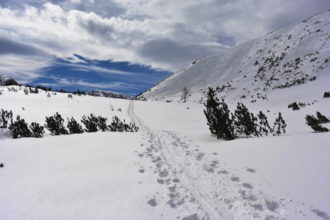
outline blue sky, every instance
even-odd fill
[[[168,0],[16,0],[0,0],[0,74],[8,75],[23,83],[35,85],[40,84],[55,88],[90,90],[98,89],[107,90],[133,95],[141,92],[197,59],[218,52],[263,35],[269,32],[296,22],[317,13],[330,9],[330,0],[278,0],[274,1],[256,0],[190,0],[184,1]]]
[[[71,91],[79,89],[79,90],[88,91],[92,89],[107,90],[134,96],[135,95],[151,87],[171,74],[171,72],[162,70],[157,70],[145,65],[133,64],[126,62],[116,62],[109,60],[103,61],[95,60],[91,60],[75,54],[75,59],[74,63],[69,59],[56,59],[52,65],[44,68],[40,69],[40,76],[28,84],[35,86],[41,85],[58,89],[62,89]]]

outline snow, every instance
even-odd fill
[[[18,92],[8,91],[7,87],[2,87],[3,93],[0,97],[0,107],[18,113],[29,122],[35,121],[43,123],[44,117],[53,114],[57,111],[66,117],[73,116],[78,119],[84,114],[94,113],[110,118],[116,114],[128,121],[135,121],[140,127],[139,133],[113,133],[107,132],[87,133],[76,135],[52,136],[48,134],[42,139],[31,138],[9,139],[5,131],[0,142],[1,161],[5,167],[0,169],[0,214],[2,219],[110,219],[173,219],[177,218],[244,219],[257,218],[314,219],[319,215],[328,219],[330,191],[328,184],[330,180],[328,169],[330,161],[329,133],[315,134],[304,123],[304,115],[318,109],[329,109],[329,100],[318,97],[316,103],[295,112],[280,104],[280,100],[267,105],[261,103],[249,106],[253,111],[271,109],[270,120],[274,118],[273,114],[280,110],[288,124],[288,134],[280,137],[246,138],[228,142],[215,139],[209,133],[203,113],[204,106],[196,103],[176,103],[132,101],[100,97],[78,96],[69,99],[66,94],[58,93],[49,98],[44,93],[24,95],[23,88],[15,87]]]
[[[136,219],[241,219],[330,219],[330,171],[330,133],[314,133],[305,123],[305,116],[319,111],[326,116],[330,116],[330,98],[322,98],[324,92],[329,90],[329,67],[322,62],[313,67],[312,57],[322,61],[329,56],[328,38],[324,39],[329,29],[330,13],[326,12],[290,27],[269,34],[265,37],[247,43],[217,55],[204,58],[177,73],[144,94],[148,101],[133,101],[101,97],[81,96],[73,95],[72,99],[63,93],[55,94],[41,91],[37,94],[24,95],[24,87],[14,86],[0,87],[0,109],[13,110],[14,116],[19,115],[30,123],[35,121],[43,124],[46,117],[58,112],[65,118],[73,116],[77,120],[88,114],[101,115],[110,119],[116,115],[128,122],[133,121],[141,128],[138,133],[101,132],[59,136],[52,136],[48,133],[41,139],[33,138],[11,139],[9,130],[0,130],[0,163],[5,164],[0,170],[0,219]],[[253,113],[263,110],[271,124],[280,111],[288,126],[286,135],[255,138],[242,138],[231,141],[218,140],[210,135],[203,112],[204,106],[199,103],[208,85],[226,85],[229,81],[234,89],[225,89],[222,95],[233,111],[238,102],[244,102]],[[288,62],[298,57],[304,58],[297,70],[318,78],[302,84],[280,89],[274,87],[295,79],[286,76],[281,65],[269,71],[280,78],[267,87],[263,78],[254,82],[257,67],[252,64],[257,60],[262,61],[268,49],[275,48],[277,57],[289,43],[291,50],[282,62]],[[187,103],[178,102],[184,85],[192,91]],[[287,108],[291,102],[304,102],[306,106],[297,111]],[[310,53],[315,47],[320,52],[307,58],[305,53]],[[268,98],[254,98],[258,92]],[[153,101],[157,100],[175,100],[171,103]],[[248,95],[245,99],[239,98],[242,94]],[[264,52],[258,54],[261,47]],[[315,70],[321,65],[323,69]]]
[[[241,139],[227,142],[217,140],[209,134],[205,119],[202,114],[203,106],[191,103],[185,104],[162,103],[152,102],[141,102],[136,104],[137,114],[141,116],[142,120],[149,126],[151,130],[169,130],[182,137],[188,137],[188,145],[195,146],[209,157],[205,163],[215,160],[220,162],[222,169],[227,170],[230,175],[238,176],[247,180],[257,186],[263,193],[277,196],[278,200],[285,199],[288,201],[293,200],[295,209],[305,211],[313,207],[317,207],[321,210],[326,210],[329,214],[329,202],[330,190],[328,186],[330,179],[330,175],[328,171],[330,159],[329,133],[321,134],[312,133],[309,127],[304,124],[304,116],[311,110],[307,107],[297,113],[286,109],[280,109],[286,119],[288,126],[288,134],[284,136]],[[329,100],[321,100],[318,104],[310,108],[317,108],[326,104],[329,108]],[[284,218],[295,219],[302,219],[302,216],[297,216],[289,214]],[[252,169],[256,171],[252,175],[245,170]],[[151,112],[162,112],[162,117]],[[199,177],[203,179],[205,175],[198,173]],[[243,189],[237,187],[235,191]],[[303,207],[297,204],[305,204]],[[208,186],[213,189],[217,187]],[[164,120],[164,118],[170,119],[172,120]],[[316,218],[311,215],[311,219]]]
[[[330,11],[317,15],[293,25],[274,32],[272,32],[263,37],[245,43],[213,55],[202,58],[194,63],[176,73],[141,95],[149,100],[172,100],[176,101],[180,100],[184,86],[190,90],[189,102],[202,102],[205,98],[205,92],[208,87],[226,86],[220,94],[227,99],[233,99],[244,102],[262,101],[278,91],[284,89],[279,88],[288,84],[297,83],[303,81],[308,84],[315,76],[317,80],[329,75],[330,63]],[[244,95],[247,98],[240,98]]]
[[[141,137],[136,134],[118,134],[99,133],[95,134],[75,135],[37,139],[30,138],[18,140],[6,140],[1,142],[1,158],[5,164],[5,168],[1,170],[0,209],[1,219],[92,219],[97,214],[97,219],[107,219],[111,216],[117,216],[122,219],[128,219],[134,213],[140,219],[146,219],[147,215],[143,213],[143,209],[137,205],[145,196],[144,185],[137,183],[144,180],[135,167],[136,157],[134,152],[138,147],[137,143]]]

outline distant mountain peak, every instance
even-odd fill
[[[14,79],[6,75],[0,75],[0,86],[6,86],[15,85],[19,85]]]

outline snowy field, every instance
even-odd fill
[[[85,96],[74,96],[70,99],[64,94],[58,93],[49,98],[45,93],[24,95],[23,90],[16,92],[10,92],[2,86],[3,93],[0,97],[0,108],[13,110],[15,115],[19,114],[29,122],[35,121],[43,123],[44,117],[59,112],[64,118],[73,116],[78,120],[82,115],[92,113],[110,118],[115,115],[138,124],[141,130],[137,133],[99,132],[55,137],[48,134],[42,139],[31,138],[11,139],[4,134],[0,140],[0,163],[5,164],[0,170],[0,219],[245,219],[330,219],[330,171],[330,133],[316,134],[304,123],[304,116],[317,110],[328,115],[330,113],[321,110],[329,109],[329,100],[320,98],[317,103],[295,112],[274,102],[274,106],[257,104],[247,106],[253,111],[270,109],[277,109],[268,113],[272,122],[274,113],[280,110],[288,125],[288,132],[285,136],[240,139],[227,142],[218,140],[210,135],[207,127],[202,105],[189,103],[144,102]]]

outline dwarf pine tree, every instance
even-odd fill
[[[218,111],[216,116],[218,120],[217,127],[216,126],[217,135],[217,139],[222,138],[226,140],[232,140],[236,138],[236,137],[234,133],[235,130],[234,125],[234,121],[231,114],[229,109],[226,103],[225,103],[223,99],[221,103],[220,101],[219,111]]]
[[[259,120],[258,133],[260,136],[264,135],[268,136],[268,133],[272,132],[272,130],[268,122],[267,116],[261,111],[260,110],[257,116]]]
[[[186,103],[189,95],[189,89],[186,87],[184,87],[182,91],[181,100],[185,103]]]
[[[252,135],[259,136],[259,134],[257,130],[258,125],[257,122],[257,117],[255,117],[253,113],[250,113],[248,109],[244,104],[240,103],[237,104],[237,109],[236,109],[234,114],[235,118],[234,124],[235,124],[236,131],[238,135],[245,135],[250,136]]]
[[[27,137],[31,137],[32,135],[30,130],[29,129],[28,125],[25,121],[25,120],[20,118],[20,116],[17,116],[16,121],[13,122],[9,127],[9,129],[12,135],[12,137],[16,139],[17,138]]]
[[[122,132],[124,131],[124,123],[116,116],[115,115],[112,119],[112,121],[110,125],[109,126],[109,130],[115,132],[117,131]]]
[[[98,116],[98,123],[97,125],[100,130],[105,131],[107,130],[107,126],[106,121],[107,123],[107,118],[100,116]]]
[[[39,125],[39,123],[34,122],[33,121],[29,127],[31,131],[31,136],[37,138],[39,138],[43,137],[44,131],[44,126]]]
[[[7,128],[9,124],[11,124],[13,120],[12,121],[13,116],[13,112],[11,111],[7,111],[3,109],[1,109],[0,114],[0,128]]]
[[[206,108],[204,111],[204,113],[206,117],[208,122],[207,123],[211,132],[211,133],[216,135],[219,140],[221,138],[227,140],[231,140],[235,139],[233,120],[231,116],[230,111],[226,103],[225,103],[223,99],[221,103],[216,96],[216,93],[214,89],[210,88],[209,89],[207,95],[207,99],[205,104],[204,104]]]
[[[319,112],[317,110],[316,115],[319,123],[326,123],[330,122],[330,120],[325,116]]]
[[[279,112],[278,116],[275,120],[272,131],[273,131],[273,135],[275,136],[276,135],[285,134],[286,132],[286,126],[287,126],[282,116],[281,112]]]
[[[98,130],[98,122],[99,122],[97,117],[93,114],[90,114],[90,116],[83,116],[82,120],[80,121],[84,124],[85,128],[85,131],[88,132],[97,132]]]
[[[54,116],[46,117],[46,122],[45,126],[51,133],[51,135],[55,135],[68,134],[68,132],[66,128],[64,126],[64,120],[61,115],[57,112],[56,113]]]
[[[305,120],[306,118],[306,124],[312,128],[315,132],[327,132],[330,130],[328,129],[327,128],[320,125],[320,121],[315,116],[311,115],[306,115]]]
[[[211,133],[212,134],[216,135],[216,130],[217,122],[216,113],[219,109],[219,101],[217,97],[216,98],[216,94],[215,90],[210,87],[209,88],[207,94],[207,99],[205,104],[203,105],[207,108],[204,111],[207,121],[207,124]]]
[[[84,131],[81,125],[80,125],[72,116],[70,120],[68,117],[67,121],[68,121],[67,125],[68,131],[69,129],[70,134],[79,134],[84,132]]]

